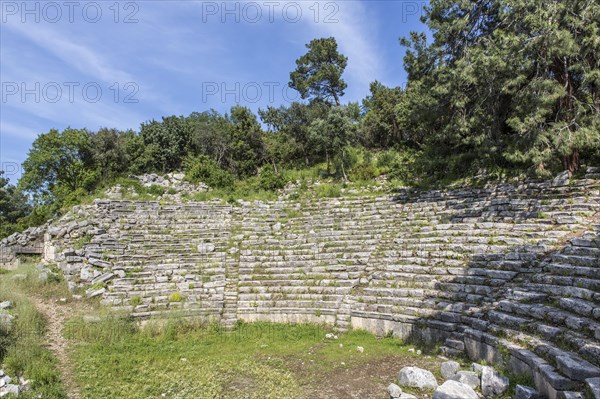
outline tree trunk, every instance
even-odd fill
[[[564,169],[568,171],[571,174],[578,170],[580,165],[579,153],[579,149],[573,149],[570,155],[567,155],[563,157],[563,165]]]
[[[393,140],[391,140],[395,143],[398,143],[400,140],[400,135],[399,128],[397,122],[395,118],[393,118],[392,121],[392,125],[393,127],[392,132]],[[385,144],[388,144],[389,146],[389,142]]]
[[[327,167],[327,174],[329,175],[331,174],[330,167],[330,160],[328,152],[326,151]]]
[[[338,96],[336,92],[334,91],[336,90],[332,90],[332,94],[333,94],[336,105],[336,106],[340,106],[340,101]]]
[[[341,164],[342,170],[344,181],[346,181],[348,180],[345,172],[344,163],[345,152],[346,151],[342,150],[342,155]]]

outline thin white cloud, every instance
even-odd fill
[[[16,129],[15,120],[36,120],[47,125],[60,127],[69,124],[75,127],[86,127],[93,129],[102,126],[122,128],[138,128],[140,123],[149,117],[136,110],[148,111],[159,109],[163,111],[173,106],[167,99],[154,93],[151,86],[142,82],[144,76],[134,76],[122,69],[128,65],[127,60],[119,60],[112,53],[102,54],[101,50],[108,39],[111,43],[119,39],[114,36],[91,36],[86,39],[86,44],[76,43],[72,35],[66,34],[68,26],[35,24],[6,24],[7,31],[2,33],[12,36],[3,43],[2,56],[2,80],[19,86],[23,85],[29,90],[37,88],[38,98],[29,93],[24,100],[20,89],[17,94],[1,99],[3,108],[2,123],[7,126],[5,134],[14,136],[23,134],[23,129]],[[85,101],[84,87],[88,84],[98,87],[102,90],[101,101],[95,102]],[[48,101],[44,96],[44,85],[53,85],[61,88],[62,92],[57,102]],[[139,107],[123,103],[124,96],[132,93],[132,86],[124,86],[129,82],[134,82],[138,90],[135,98],[141,103]],[[29,51],[34,48],[31,43],[42,49],[52,56]],[[26,56],[18,56],[21,47],[29,50]],[[116,90],[115,81],[119,88],[119,100],[114,100]],[[12,127],[8,129],[7,120],[12,121]],[[56,91],[51,89],[51,96],[55,95]]]
[[[61,60],[65,64],[77,70],[81,73],[87,76],[92,76],[96,79],[100,79],[106,82],[127,82],[134,81],[133,77],[126,72],[118,68],[111,66],[106,57],[102,57],[99,53],[81,44],[75,43],[72,39],[62,34],[56,29],[47,28],[40,24],[5,24],[4,28],[21,35]]]
[[[2,119],[0,122],[0,137],[3,138],[11,137],[26,140],[30,140],[35,139],[40,132],[37,127],[21,125],[22,124],[13,123]]]

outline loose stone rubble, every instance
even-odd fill
[[[456,381],[452,380],[448,380],[441,385],[433,394],[433,399],[479,399],[477,393],[470,387],[466,385]]]
[[[600,377],[596,377],[594,378],[590,378],[586,380],[587,388],[589,393],[593,399],[600,399]]]
[[[8,301],[4,301],[0,303],[0,334],[5,332],[10,331],[14,317],[11,312],[12,306],[13,308],[12,302]]]
[[[130,176],[131,179],[137,180],[145,187],[149,188],[153,186],[164,188],[165,192],[159,199],[165,198],[172,200],[176,200],[181,199],[181,194],[189,194],[199,192],[208,191],[209,187],[203,183],[193,184],[185,180],[185,174],[178,172],[174,172],[163,176],[155,174],[147,174],[139,176]],[[126,197],[134,198],[138,195],[132,187],[126,189],[120,185],[116,185],[105,192],[107,198],[118,200]]]
[[[21,393],[29,391],[31,387],[31,382],[21,377],[17,379],[12,378],[5,374],[4,370],[0,370],[0,398],[10,395],[15,396],[19,396]]]
[[[430,371],[414,367],[405,367],[400,370],[398,377],[398,385],[391,383],[387,389],[391,399],[403,398],[402,388],[417,388],[423,390],[434,390],[432,399],[477,399],[481,396],[487,398],[499,397],[505,393],[509,386],[509,382],[507,378],[499,374],[491,367],[473,363],[471,368],[478,371],[460,370],[460,363],[453,361],[442,362],[440,371],[445,381],[439,386],[435,377]],[[532,388],[520,386],[516,393],[523,398],[536,398],[540,395]],[[481,392],[480,396],[477,392]]]
[[[493,368],[488,366],[484,366],[482,371],[481,378],[481,389],[484,396],[488,397],[499,396],[507,390],[509,386],[509,382],[508,378],[502,376],[497,373]]]
[[[441,369],[441,376],[447,380],[450,379],[455,376],[460,369],[460,364],[457,362],[453,361],[443,362]]]
[[[405,367],[400,370],[398,377],[399,386],[403,387],[409,387],[423,389],[433,388],[434,390],[438,385],[436,379],[430,371],[426,370],[416,367]]]
[[[542,398],[538,392],[534,389],[530,387],[520,385],[516,385],[515,390],[515,395],[514,399],[542,399]]]

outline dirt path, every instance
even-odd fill
[[[72,308],[62,304],[58,303],[53,299],[45,299],[37,297],[32,297],[39,311],[43,314],[47,321],[47,334],[48,346],[57,358],[59,370],[65,390],[69,399],[81,399],[82,397],[78,386],[75,381],[75,376],[69,362],[67,350],[68,346],[68,342],[63,335],[63,327],[66,321],[72,314]]]

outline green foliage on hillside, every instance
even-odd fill
[[[3,177],[4,172],[0,170],[0,237],[8,236],[23,226],[18,223],[23,220],[31,210],[26,198],[24,196],[15,186],[9,184],[9,180]]]
[[[502,0],[461,2],[446,0],[432,0],[422,20],[431,28],[434,42],[427,44],[425,35],[415,33],[401,41],[408,49],[405,59],[405,66],[409,76],[407,88],[399,107],[400,129],[415,137],[432,156],[441,159],[454,158],[453,167],[465,170],[471,166],[484,167],[492,165],[528,169],[545,176],[562,168],[573,172],[579,168],[582,158],[589,160],[600,139],[600,3],[585,1],[563,1],[534,2],[518,0]]]

